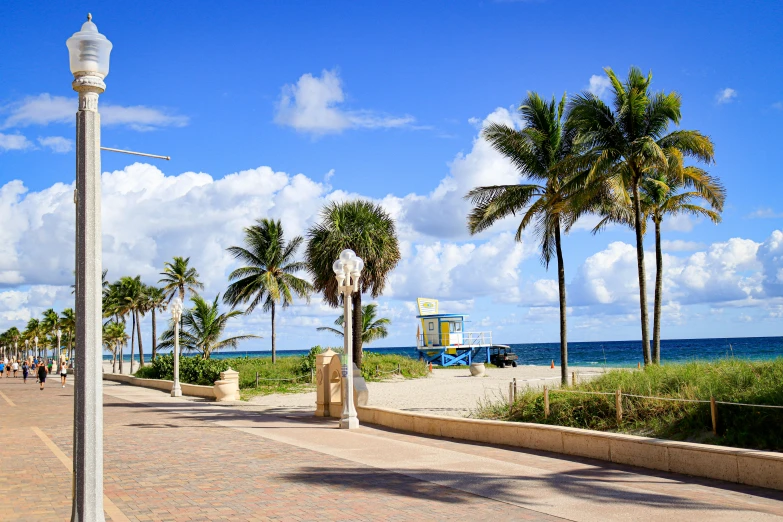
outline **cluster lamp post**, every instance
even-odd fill
[[[175,297],[172,301],[170,306],[172,317],[174,324],[174,367],[173,371],[174,375],[174,380],[171,392],[171,397],[182,397],[182,392],[179,379],[179,363],[180,353],[179,338],[180,320],[183,309],[183,305],[182,301],[179,297]]]
[[[340,422],[340,428],[345,429],[359,428],[359,420],[354,406],[353,387],[352,326],[352,315],[351,311],[352,301],[351,297],[354,292],[359,291],[359,280],[364,264],[362,259],[358,257],[351,249],[341,251],[339,258],[334,262],[333,267],[338,285],[338,292],[343,295],[344,315],[344,361],[342,369],[342,376],[346,384],[343,388],[344,392],[343,403],[343,410]]]
[[[75,378],[74,416],[72,522],[101,522],[105,520],[103,502],[103,429],[101,355],[102,348],[101,275],[102,268],[100,158],[100,116],[98,112],[98,98],[105,89],[104,79],[109,71],[109,61],[112,43],[100,33],[88,14],[86,22],[66,42],[69,53],[70,69],[74,77],[72,87],[78,94],[78,109],[76,116],[76,298],[77,332]]]
[[[53,355],[53,371],[56,371],[60,364],[61,338],[62,333],[59,327],[56,332],[57,344],[55,352]]]
[[[36,355],[36,356],[40,361],[40,354],[39,350],[38,343],[39,340],[37,335],[36,335],[33,340],[34,342],[34,351]]]

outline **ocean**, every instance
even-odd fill
[[[761,360],[783,357],[783,337],[750,337],[748,338],[674,339],[661,341],[661,357],[663,363],[697,360],[711,360],[728,357]],[[643,362],[641,352],[641,341],[630,341],[584,342],[569,342],[569,364],[576,366],[596,366],[631,367]],[[559,366],[559,343],[523,343],[525,344],[509,344],[519,356],[519,364],[528,365],[549,365],[552,360]],[[418,351],[413,347],[398,347],[378,348],[366,347],[364,351],[388,354],[399,354],[418,359]],[[248,351],[236,350],[212,354],[212,358],[253,357],[271,357],[271,351]],[[305,355],[309,350],[278,350],[278,357]],[[473,360],[481,362],[486,358],[481,350]],[[124,360],[129,361],[129,349],[125,349]],[[111,355],[104,355],[104,360],[111,360]],[[144,355],[149,360],[149,349]]]

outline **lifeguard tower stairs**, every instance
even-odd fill
[[[470,365],[476,356],[482,352],[485,357],[484,361],[489,361],[492,342],[492,332],[469,332],[465,331],[466,314],[440,314],[438,300],[425,298],[417,298],[419,313],[417,317],[421,322],[417,334],[417,347],[421,360],[442,366]]]

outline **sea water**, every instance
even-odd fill
[[[693,360],[712,360],[729,357],[757,360],[771,359],[783,356],[783,337],[753,337],[749,338],[677,339],[661,341],[661,362],[681,362]],[[586,342],[568,342],[568,361],[571,366],[597,366],[630,367],[642,362],[641,340],[631,341]],[[508,345],[519,355],[519,364],[528,365],[549,365],[553,359],[558,366],[560,359],[560,343],[517,343]],[[418,350],[411,346],[379,348],[365,347],[364,351],[385,354],[398,354],[417,359],[419,355]],[[212,354],[211,357],[217,359],[239,357],[271,357],[271,351],[252,351],[232,350]],[[305,355],[310,350],[277,350],[278,357]],[[485,362],[485,351],[480,349],[474,359],[479,362]],[[130,360],[130,355],[126,350],[124,360]],[[104,355],[104,360],[111,360],[111,355]],[[149,360],[149,351],[144,357]]]

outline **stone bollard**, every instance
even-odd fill
[[[220,380],[214,382],[214,386],[216,401],[220,402],[225,401],[240,400],[239,381],[239,373],[229,367],[226,371],[220,373]]]

